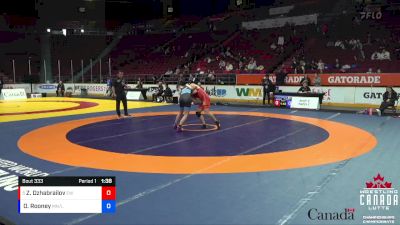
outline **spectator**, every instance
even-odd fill
[[[185,64],[184,67],[183,73],[186,74],[188,74],[190,72],[189,65]]]
[[[0,95],[1,95],[4,84],[3,76],[1,74],[0,76]]]
[[[153,97],[153,102],[161,102],[158,99],[158,97],[162,97],[164,92],[164,89],[163,84],[164,83],[160,82],[158,83],[158,87],[155,92],[152,97]]]
[[[335,47],[339,47],[344,50],[346,49],[344,44],[341,40],[337,40],[334,44]]]
[[[300,85],[301,85],[306,82],[308,86],[309,85],[311,84],[311,82],[310,77],[309,79],[307,74],[306,73],[302,79],[301,78]]]
[[[281,35],[278,37],[278,41],[277,42],[279,46],[283,46],[284,44],[284,37],[285,36]]]
[[[340,69],[341,67],[339,61],[339,60],[337,57],[335,60],[335,69]]]
[[[169,84],[165,84],[165,91],[163,93],[164,101],[170,103],[172,102],[173,93],[171,89],[168,85]]]
[[[383,61],[384,60],[391,60],[390,56],[390,52],[385,49],[382,49],[381,56]]]
[[[233,65],[232,64],[228,62],[226,66],[225,70],[228,71],[228,72],[233,70]]]
[[[327,36],[327,34],[329,30],[329,28],[327,24],[323,24],[322,26],[322,30],[321,28],[323,36]]]
[[[157,80],[157,76],[153,76],[152,78],[153,84],[156,84],[158,79]]]
[[[276,44],[273,42],[270,46],[271,50],[275,51],[277,48]]]
[[[298,93],[307,93],[311,92],[311,91],[310,87],[309,87],[307,82],[303,82],[302,85],[303,86],[299,88]]]
[[[357,44],[359,41],[360,40],[351,39],[349,42],[349,44],[352,48],[352,50],[356,49],[357,45]]]
[[[210,83],[214,83],[215,82],[215,78],[214,71],[211,72],[210,71],[207,77],[208,82]]]
[[[342,73],[348,72],[346,71],[352,68],[349,64],[345,64],[344,66],[343,64],[340,70],[340,72],[344,72]]]
[[[318,62],[317,66],[320,73],[324,73],[323,72],[325,68],[325,65],[321,59],[318,61]]]
[[[109,96],[109,98],[112,94],[112,80],[110,76],[107,80],[107,89],[105,95],[105,96]]]
[[[397,46],[395,49],[395,53],[397,61],[398,60],[400,60],[400,46]]]
[[[382,58],[380,53],[376,51],[371,55],[371,60],[381,60],[381,58]]]
[[[314,81],[314,86],[321,86],[321,78],[319,73],[316,73]]]
[[[57,97],[61,96],[64,97],[65,87],[62,81],[60,80],[57,86],[56,93]]]
[[[302,59],[301,59],[299,63],[299,67],[298,71],[299,73],[303,73],[303,74],[307,71],[305,70],[306,66],[306,63],[304,58]]]
[[[310,69],[314,71],[318,69],[318,65],[314,59],[313,59],[310,64],[310,66],[309,64]]]
[[[166,56],[170,54],[170,49],[171,48],[167,47],[164,52],[164,56],[165,54]]]
[[[247,68],[249,71],[253,71],[256,70],[257,66],[256,61],[254,58],[251,58],[247,66]]]
[[[381,52],[375,51],[371,56],[371,60],[391,60],[390,53],[390,52],[385,49],[381,49],[383,50]]]
[[[225,54],[228,58],[229,57],[233,58],[233,55],[230,50],[230,47],[228,47],[225,52]]]
[[[143,82],[142,82],[140,77],[139,76],[137,83],[136,88],[141,89],[143,88]]]
[[[293,71],[294,69],[294,73],[297,74],[297,70],[299,65],[295,57],[293,57],[292,62],[292,66],[291,64]]]
[[[241,72],[243,70],[243,66],[244,66],[242,61],[240,59],[239,62],[238,68]]]
[[[258,65],[260,66],[257,66],[256,70],[259,71],[263,71],[264,70],[264,66],[262,65]]]
[[[379,67],[377,70],[377,73],[382,73],[381,69]]]
[[[222,69],[226,67],[226,62],[225,61],[221,59],[219,63],[219,68]]]
[[[372,74],[373,72],[372,68],[369,68],[367,72],[365,73],[369,74]]]
[[[365,44],[367,45],[371,45],[372,41],[371,43],[371,34],[369,31],[367,34],[367,40]]]
[[[287,75],[287,71],[284,69],[280,68],[279,70],[278,68],[278,73],[276,75],[276,84],[277,86],[281,86],[285,84],[285,79]]]
[[[169,69],[165,72],[165,75],[172,75],[173,74],[173,70]]]
[[[180,74],[181,71],[179,66],[178,65],[175,71],[175,74]]]
[[[398,96],[396,92],[394,91],[392,87],[388,87],[387,86],[386,91],[383,95],[383,101],[381,104],[379,109],[376,109],[377,112],[380,117],[384,112],[384,110],[390,106],[394,106],[396,101],[398,100]]]

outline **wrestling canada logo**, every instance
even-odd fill
[[[382,176],[378,173],[376,177],[373,177],[373,181],[367,181],[365,184],[365,188],[361,189],[359,199],[361,207],[366,207],[371,212],[381,212],[386,214],[394,207],[398,207],[398,190],[393,187],[392,182],[387,181],[384,176]],[[363,223],[394,223],[395,219],[394,216],[381,215],[375,216],[363,216]]]

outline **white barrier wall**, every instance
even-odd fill
[[[31,93],[31,85],[29,84],[4,84],[3,89],[24,89],[26,93]],[[36,84],[32,85],[33,90],[34,92],[35,85]]]
[[[325,86],[323,87],[311,87],[312,92],[326,93],[325,94],[323,102],[332,103],[363,104],[373,104],[377,105],[381,103],[383,94],[385,91],[385,87],[331,87]],[[247,100],[261,100],[263,95],[261,86],[251,86],[239,85],[235,86],[219,85],[204,85],[205,90],[210,94],[211,98]],[[70,91],[76,95],[80,95],[82,87],[88,89],[88,94],[105,94],[107,88],[107,84],[72,84],[66,83],[65,85],[66,91]],[[57,84],[34,84],[33,88],[34,92],[43,93],[55,93]],[[23,88],[28,93],[30,93],[30,84],[7,84],[4,88]],[[280,89],[284,92],[297,92],[300,86],[281,86]],[[144,85],[144,88],[150,88],[146,95],[150,97],[158,85]],[[176,89],[176,85],[170,85],[170,87],[174,92]],[[400,88],[394,88],[396,92],[400,94]],[[130,84],[132,89],[135,85]]]
[[[89,83],[85,84],[77,84],[65,83],[64,86],[65,86],[65,90],[68,91],[72,92],[73,94],[77,94],[77,95],[81,93],[81,89],[87,89],[89,95],[90,94],[103,94],[105,93],[107,89],[107,85],[105,84],[93,84]],[[35,87],[35,92],[42,93],[56,93],[57,83],[53,84],[36,84]]]

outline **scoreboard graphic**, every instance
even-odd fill
[[[18,212],[21,213],[115,213],[116,205],[116,182],[115,177],[56,177],[19,177],[18,200]]]
[[[284,95],[275,95],[274,98],[274,106],[277,107],[282,107],[291,108],[292,96]]]

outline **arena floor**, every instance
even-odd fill
[[[114,112],[115,102],[110,100],[67,98],[44,98],[24,101],[0,102],[0,172],[0,217],[18,224],[249,224],[363,224],[363,216],[386,215],[395,217],[395,222],[400,223],[400,209],[398,205],[391,206],[389,210],[373,210],[360,204],[360,191],[380,173],[398,191],[400,183],[400,141],[398,133],[400,119],[394,118],[335,112],[307,111],[267,108],[216,106],[212,107],[223,128],[219,130],[210,122],[207,130],[201,130],[198,119],[192,114],[182,133],[177,133],[171,128],[178,106],[156,103],[128,102],[132,118],[117,119]],[[9,171],[4,164],[7,160],[57,176],[116,176],[117,190],[117,209],[115,214],[18,214],[17,191],[6,191],[2,185],[2,177],[19,174],[15,171]],[[308,211],[314,208],[321,212],[343,212],[347,209],[354,209],[354,219],[342,220],[322,220],[308,218]]]

